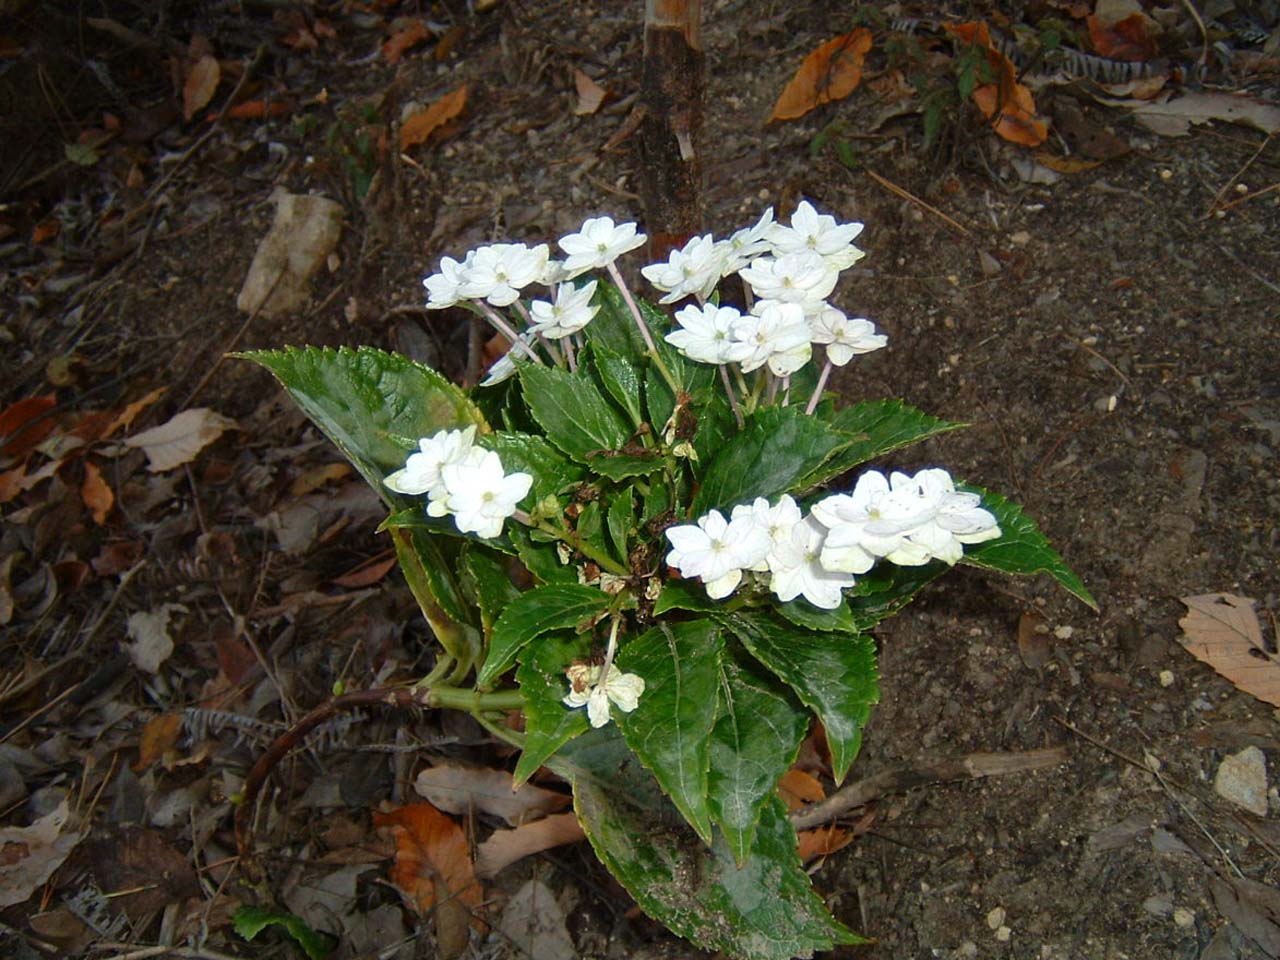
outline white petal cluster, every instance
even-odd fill
[[[606,268],[622,255],[642,245],[648,237],[637,232],[635,223],[625,223],[617,224],[608,216],[586,219],[577,233],[567,235],[559,240],[559,246],[568,255],[563,264],[566,277],[571,279],[589,270]]]
[[[386,477],[383,483],[390,489],[404,495],[428,495],[427,513],[435,518],[452,515],[459,531],[491,539],[500,534],[505,520],[516,512],[519,503],[528,493],[532,483],[532,475],[521,472],[506,474],[497,453],[474,445],[475,426],[460,430],[442,430],[431,437],[419,439],[419,451],[409,455],[405,467]]]
[[[585,705],[590,725],[594,728],[602,727],[610,721],[610,704],[626,714],[637,708],[639,698],[645,690],[645,680],[637,674],[625,673],[615,668],[610,668],[602,684],[599,679],[603,669],[602,665],[575,663],[566,670],[570,683],[570,693],[561,700],[569,708],[579,708]]]
[[[724,250],[710,234],[691,238],[681,249],[671,251],[667,262],[642,267],[641,273],[647,280],[664,293],[659,302],[664,304],[673,303],[691,296],[695,297],[701,302],[708,298],[723,275]]]
[[[597,287],[597,281],[593,280],[581,287],[576,287],[571,283],[562,283],[557,286],[554,302],[534,301],[530,304],[530,316],[535,322],[531,329],[533,333],[552,339],[561,339],[574,333],[586,326],[599,310],[599,306],[590,304]]]
[[[806,516],[790,495],[783,495],[775,505],[763,498],[733,508],[728,522],[717,509],[699,518],[696,524],[675,526],[665,531],[673,549],[666,555],[667,564],[678,569],[682,577],[703,580],[711,599],[722,599],[733,593],[743,581],[745,572],[769,573],[769,588],[783,603],[801,597],[821,609],[835,609],[842,603],[842,592],[881,560],[901,565],[921,565],[936,559],[952,565],[962,557],[964,544],[977,544],[1001,535],[995,516],[982,507],[978,495],[956,490],[950,474],[941,468],[929,468],[911,476],[895,472],[888,478],[876,470],[862,474],[851,493],[831,495],[816,503]]]
[[[451,306],[461,299],[484,300],[494,306],[508,306],[518,298],[521,289],[540,280],[548,266],[550,248],[544,243],[531,248],[524,244],[495,244],[480,247],[470,252],[461,263],[446,257],[441,260],[441,273],[423,280],[429,294],[428,308],[435,309]]]
[[[836,272],[846,269],[866,254],[851,242],[861,234],[864,225],[859,222],[840,224],[832,216],[819,214],[808,201],[800,201],[788,227],[775,223],[768,232],[767,238],[779,255],[808,251],[819,254]]]

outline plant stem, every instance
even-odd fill
[[[665,363],[657,352],[656,345],[639,309],[635,302],[627,285],[616,265],[612,262],[607,265],[608,271],[618,288],[633,317],[644,342],[649,356],[674,394],[678,396],[680,392],[679,386]]]
[[[573,341],[573,336],[563,338],[564,354],[568,365],[568,369],[572,372],[576,372],[577,367]]]
[[[524,695],[518,690],[507,690],[487,693],[460,687],[434,687],[424,693],[422,697],[425,706],[429,708],[459,709],[475,715],[479,713],[520,709],[524,704]]]
[[[609,556],[581,539],[576,533],[562,526],[557,527],[543,520],[534,526],[538,529],[550,534],[561,540],[605,570],[618,576],[627,577],[631,576],[631,571]]]
[[[545,365],[543,361],[509,324],[491,307],[483,301],[475,301],[477,307],[482,314],[495,328],[510,340],[514,348],[518,349],[540,365]]]
[[[744,419],[742,411],[737,399],[726,365],[720,364],[719,369],[729,402],[733,412],[738,429],[742,430],[744,423]]]
[[[496,738],[518,749],[523,749],[525,745],[525,736],[501,724],[482,714],[476,714],[472,717],[483,727]]]
[[[833,368],[833,364],[828,357],[825,363],[814,389],[813,393],[806,406],[805,411],[806,416],[811,415],[816,408]]]

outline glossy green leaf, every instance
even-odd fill
[[[470,622],[475,612],[463,595],[455,573],[458,554],[458,543],[417,529],[399,528],[390,530],[400,569],[425,618],[445,651],[461,664],[473,664],[480,651],[481,645],[479,633]]]
[[[534,540],[529,528],[519,525],[509,525],[508,536],[520,560],[537,581],[541,583],[578,583],[576,568],[570,564],[561,563],[557,543]]]
[[[549,367],[530,365],[522,367],[519,374],[524,390],[524,397],[533,416],[546,433],[547,439],[574,460],[585,463],[592,455],[619,449],[629,436],[630,430],[624,418],[599,391],[589,376]]]
[[[481,623],[487,639],[490,635],[494,624],[502,612],[523,594],[512,581],[508,566],[510,560],[476,542],[469,542],[464,547],[465,564],[474,586],[480,611]]]
[[[632,487],[625,487],[610,498],[606,518],[606,524],[612,546],[612,553],[625,563],[627,562],[629,548],[628,544],[634,523],[634,496]]]
[[[476,425],[481,432],[488,430],[483,417],[462,390],[431,369],[399,355],[365,347],[354,350],[307,347],[249,352],[237,355],[265,366],[276,376],[308,416],[326,434],[381,496],[398,506],[409,506],[388,492],[382,482],[387,475],[404,466],[407,454],[419,438],[433,435],[441,430]]]
[[[638,370],[632,362],[605,348],[597,347],[592,352],[591,359],[601,383],[610,397],[626,412],[634,427],[638,427],[644,420],[642,407],[643,395],[642,379]]]
[[[720,827],[737,862],[744,863],[752,849],[757,823],[764,804],[773,796],[780,778],[795,760],[809,725],[807,716],[788,690],[773,676],[733,645],[728,648],[722,662],[718,717],[712,730],[708,782],[708,798],[713,818]]]
[[[782,616],[793,624],[813,631],[826,632],[840,631],[855,633],[865,628],[859,624],[850,610],[847,602],[832,610],[819,608],[803,599],[797,599],[786,603],[778,602],[773,606]]]
[[[645,690],[636,709],[628,715],[616,711],[616,720],[630,746],[705,842],[712,842],[711,817],[707,799],[710,732],[715,721],[723,639],[715,622],[705,619],[655,627],[626,644],[617,658],[619,668],[644,678]]]
[[[279,927],[296,942],[310,960],[322,960],[335,950],[338,940],[327,934],[315,931],[300,918],[290,913],[256,906],[245,905],[237,909],[233,916],[233,927],[236,933],[247,941],[252,941],[266,928],[272,926]]]
[[[842,781],[859,749],[863,730],[872,706],[879,698],[878,670],[872,640],[863,634],[817,633],[790,624],[768,612],[725,614],[723,621],[757,660],[789,686],[802,702],[814,710],[823,722],[832,758],[832,773],[837,782]]]
[[[607,555],[611,553],[607,541],[604,525],[604,512],[598,500],[583,504],[575,525],[575,530],[580,541],[599,552]]]
[[[945,563],[935,562],[921,566],[899,566],[886,562],[880,562],[868,573],[859,577],[854,587],[846,592],[846,603],[858,631],[866,632],[888,617],[896,614],[908,604],[922,588],[950,569]]]
[[[872,459],[917,441],[967,426],[962,423],[940,420],[898,400],[881,400],[856,403],[839,411],[831,425],[837,430],[851,435],[851,442],[806,477],[803,486],[810,487],[818,485]]]
[[[500,431],[485,437],[482,442],[484,446],[498,453],[505,473],[526,472],[534,478],[528,502],[537,503],[547,496],[562,494],[566,488],[582,481],[585,474],[583,467],[567,458],[544,438],[531,434]]]
[[[645,361],[646,353],[645,346],[631,313],[617,287],[609,281],[601,279],[594,300],[601,308],[582,333],[593,349],[598,347],[615,355],[631,361],[640,367]]]
[[[795,834],[780,800],[773,796],[762,805],[753,851],[740,866],[721,834],[709,849],[677,815],[651,775],[634,760],[610,725],[571,742],[550,765],[572,783],[576,810],[596,854],[647,913],[701,948],[742,960],[786,960],[812,957],[816,951],[865,941],[833,919],[811,885],[799,860]]]
[[[687,359],[663,339],[661,331],[666,331],[671,325],[667,317],[655,308],[642,306],[642,311],[654,328],[657,350],[680,390],[688,396],[693,412],[700,414],[705,406],[720,394],[719,375],[715,366]],[[655,367],[651,365],[646,376],[646,403],[651,423],[656,431],[661,432],[669,421],[677,399],[670,386]]]
[[[496,621],[491,635],[488,655],[477,679],[477,686],[488,687],[512,664],[521,648],[540,634],[567,629],[577,632],[587,629],[608,609],[612,597],[597,588],[568,583],[544,585],[524,592],[503,611]]]
[[[686,610],[698,612],[715,612],[723,609],[723,604],[712,600],[707,597],[705,588],[700,581],[688,580],[666,580],[663,585],[654,606],[653,612],[656,617],[674,609]],[[670,545],[664,541],[664,550]]]
[[[964,563],[1015,574],[1049,573],[1064,589],[1097,611],[1097,603],[1078,576],[1071,570],[1029,517],[1017,506],[1002,496],[975,486],[958,484],[958,488],[981,495],[983,506],[995,515],[1001,529],[1001,537],[965,548]]]
[[[649,475],[663,469],[666,463],[655,451],[652,455],[636,456],[625,454],[606,454],[589,457],[588,462],[591,470],[610,479],[618,481],[633,477]]]
[[[781,408],[767,407],[759,410],[748,420],[743,430],[726,443],[707,467],[693,505],[692,515],[699,516],[716,507],[727,515],[732,506],[748,503],[758,496],[772,498],[793,489],[847,440],[819,419],[805,416],[798,407]]]
[[[573,662],[587,659],[593,652],[593,642],[591,636],[560,632],[542,635],[523,649],[516,673],[516,680],[525,699],[525,744],[514,773],[515,786],[519,786],[531,776],[566,743],[590,729],[585,708],[570,709],[562,700],[570,692],[566,671]]]

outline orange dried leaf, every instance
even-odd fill
[[[106,428],[101,435],[101,438],[107,438],[113,435],[117,430],[126,429],[131,425],[138,414],[161,398],[168,388],[161,387],[153,390],[143,397],[129,404],[125,408]]]
[[[396,555],[390,556],[365,563],[348,573],[333,579],[332,583],[343,588],[356,589],[366,587],[378,582],[394,567],[397,561]]]
[[[48,219],[36,224],[32,230],[32,243],[37,245],[46,243],[55,238],[60,231],[60,224],[58,220]]]
[[[778,791],[790,811],[798,810],[806,804],[820,801],[825,798],[825,792],[820,782],[810,774],[798,768],[793,767],[784,774],[778,785]]]
[[[260,99],[241,102],[229,108],[224,115],[229,119],[263,119],[269,117],[278,117],[288,113],[293,109],[289,104],[279,101],[268,102]],[[216,119],[217,114],[211,114],[208,119]]]
[[[87,458],[84,462],[84,477],[81,487],[81,496],[85,504],[90,510],[95,523],[103,525],[115,502],[114,492],[104,479],[98,466]]]
[[[806,863],[818,857],[828,855],[837,851],[848,845],[854,838],[853,833],[832,825],[798,832],[798,850],[801,860]]]
[[[770,117],[771,121],[793,119],[803,116],[818,106],[845,98],[860,84],[864,59],[872,45],[872,34],[867,28],[859,27],[851,32],[834,38],[818,47],[807,56],[780,96]]]
[[[1093,169],[1101,165],[1104,161],[1100,159],[1091,159],[1077,155],[1066,157],[1050,154],[1044,151],[1036,151],[1035,156],[1037,162],[1050,169],[1063,174],[1073,174]]]
[[[351,474],[351,467],[345,463],[330,463],[318,466],[308,470],[293,481],[290,487],[290,495],[295,498],[302,497],[325,485],[330,482],[344,479]]]
[[[467,914],[471,926],[482,932],[484,925],[475,914],[483,900],[483,892],[476,878],[465,835],[459,825],[427,803],[417,803],[373,815],[373,825],[389,832],[395,845],[395,860],[390,879],[412,909],[425,917],[435,907],[438,925],[449,910],[461,910]]]
[[[586,836],[574,813],[555,814],[514,828],[496,831],[477,847],[476,868],[477,875],[483,879],[491,879],[507,866],[525,857],[559,846],[578,842]]]
[[[1178,622],[1184,633],[1180,639],[1184,647],[1194,656],[1207,664],[1243,691],[1274,706],[1280,706],[1280,658],[1266,650],[1253,600],[1240,596],[1216,593],[1180,598],[1190,611]]]
[[[183,118],[188,121],[211,101],[221,78],[221,68],[216,58],[207,54],[198,58],[190,67],[183,86]]]
[[[607,97],[608,91],[580,69],[574,69],[574,79],[578,100],[573,111],[576,116],[588,115],[596,113]]]
[[[1158,52],[1156,41],[1150,34],[1148,18],[1141,13],[1134,13],[1117,22],[1107,23],[1093,13],[1086,20],[1091,42],[1097,54],[1108,59],[1135,62],[1146,61],[1154,58]]]
[[[985,21],[976,21],[956,24],[950,23],[944,23],[945,30],[950,34],[965,43],[983,46],[992,49],[989,30]]]
[[[144,727],[139,739],[139,756],[132,769],[136,772],[141,772],[174,748],[181,730],[182,716],[176,713],[168,713],[152,718]]]
[[[399,141],[401,150],[424,143],[439,129],[459,116],[465,107],[468,88],[466,84],[441,97],[423,111],[408,118],[401,127]]]
[[[22,459],[55,429],[56,421],[51,417],[45,416],[58,404],[55,392],[19,400],[0,412],[0,455]]]
[[[407,50],[423,42],[432,36],[432,32],[422,20],[411,20],[401,29],[395,32],[382,46],[382,52],[388,64],[394,65],[401,59]]]
[[[973,93],[974,102],[987,118],[995,117],[992,127],[998,135],[1011,142],[1027,146],[1037,146],[1047,140],[1048,126],[1036,117],[1033,97],[1029,89],[1020,83],[1002,84],[989,84],[976,88]]]

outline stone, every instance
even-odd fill
[[[1224,759],[1218,769],[1213,786],[1218,795],[1260,817],[1266,816],[1268,807],[1267,800],[1268,787],[1265,754],[1256,746],[1250,746]]]

